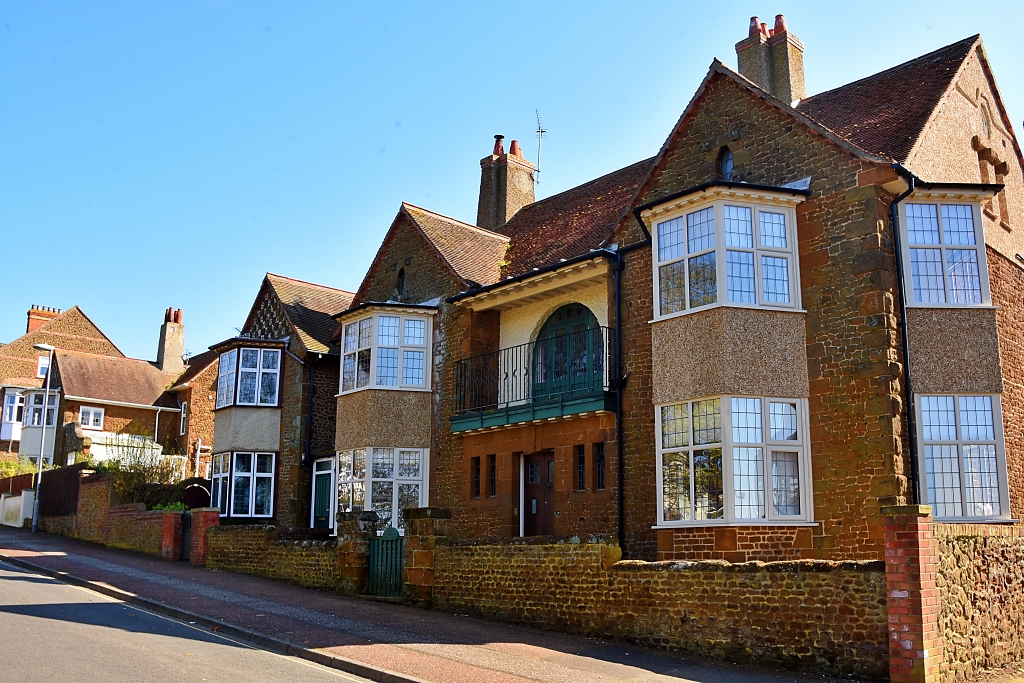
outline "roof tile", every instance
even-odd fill
[[[331,350],[331,338],[338,327],[332,316],[348,308],[354,295],[350,292],[269,273],[266,277],[272,286],[290,321],[297,331],[306,349],[315,352],[326,353]]]
[[[490,284],[500,279],[502,265],[505,259],[509,240],[504,236],[403,202],[403,209],[416,223],[424,235],[436,248],[460,278],[467,283],[478,285]]]

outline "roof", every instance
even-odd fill
[[[209,350],[189,358],[185,372],[177,378],[172,389],[182,388],[186,386],[206,369],[219,360],[219,354],[215,351]]]
[[[177,407],[176,400],[165,391],[173,378],[160,372],[152,363],[142,360],[71,351],[57,350],[55,354],[55,362],[58,368],[62,389],[65,395],[103,401],[110,401],[150,406]]]
[[[266,278],[279,300],[290,322],[306,349],[313,352],[327,353],[331,351],[331,338],[336,330],[337,325],[332,316],[349,307],[355,294],[347,291],[273,274],[267,273]]]
[[[489,284],[500,279],[502,265],[506,256],[509,240],[506,236],[441,215],[404,202],[401,208],[414,222],[429,242],[433,245],[459,278],[469,284]]]
[[[600,247],[602,242],[611,234],[654,162],[654,157],[633,164],[553,196],[523,207],[506,223],[496,229],[510,238],[509,265],[505,268],[504,276],[515,276],[539,267],[578,256]]]
[[[798,103],[797,110],[866,151],[901,162],[906,161],[941,99],[947,91],[964,61],[981,38],[975,35],[871,76],[807,98]]]

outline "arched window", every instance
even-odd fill
[[[734,165],[733,154],[731,150],[727,146],[723,146],[718,156],[718,170],[721,179],[726,181],[731,180]]]
[[[590,309],[577,302],[561,307],[550,316],[543,326],[535,344],[534,355],[533,398],[566,394],[579,394],[603,390],[604,342],[602,330]]]
[[[404,268],[401,268],[398,273],[396,285],[397,292],[400,296],[404,294],[406,276]]]

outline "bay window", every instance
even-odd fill
[[[379,516],[378,528],[379,532],[392,526],[402,531],[404,526],[406,509],[420,507],[427,499],[426,485],[428,462],[427,450],[417,448],[369,447],[338,452],[338,510],[346,512],[375,511]]]
[[[220,355],[218,374],[216,408],[232,405],[277,407],[278,403],[279,382],[281,366],[281,350],[272,348],[241,348],[228,351]]]
[[[776,206],[734,201],[719,200],[672,215],[672,211],[660,211],[667,216],[665,220],[655,220],[655,299],[657,303],[656,318],[721,304],[796,309],[799,303],[798,272],[796,258],[795,212],[787,205]]]
[[[212,478],[211,506],[220,509],[220,515],[227,515],[227,505],[230,471],[230,453],[222,453],[212,455],[211,480]]]
[[[44,393],[34,393],[30,395],[28,403],[29,405],[28,410],[24,411],[24,426],[39,427],[43,425],[43,417]],[[46,402],[47,406],[45,411],[46,427],[54,426],[55,422],[56,407],[58,403],[58,397],[56,393],[50,393]]]
[[[357,321],[345,324],[343,330],[343,358],[341,384],[341,393],[368,387],[387,388],[427,389],[428,317],[379,313]]]
[[[221,516],[238,517],[272,517],[274,507],[275,469],[276,454],[272,453],[246,452],[228,452],[212,455],[212,477],[211,506],[219,508]]]
[[[999,395],[924,395],[916,397],[919,420],[920,456],[923,461],[922,474],[924,479],[925,503],[931,505],[936,519],[965,520],[1008,517],[1008,486]]]
[[[805,402],[801,399],[725,396],[658,406],[656,410],[659,502],[659,525],[684,525],[716,523],[806,522],[811,518],[806,432],[804,421]]]
[[[908,296],[910,305],[925,306],[974,306],[991,304],[983,232],[978,203],[932,203],[908,202],[901,205],[904,242],[908,246],[904,251],[904,270],[909,276],[908,288],[912,290],[912,296]]]

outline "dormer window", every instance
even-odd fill
[[[730,181],[732,178],[732,174],[734,166],[734,160],[732,151],[727,147],[722,147],[718,157],[718,169],[720,178],[724,181]]]
[[[342,393],[370,387],[387,388],[426,389],[428,384],[427,375],[428,317],[382,312],[344,325],[343,338],[343,365],[341,383]]]

